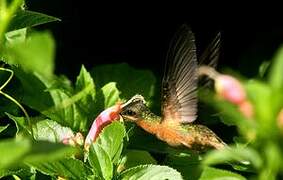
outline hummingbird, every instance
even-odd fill
[[[159,139],[174,147],[186,147],[193,151],[201,152],[211,148],[220,149],[225,147],[226,145],[214,132],[204,125],[193,123],[197,118],[197,91],[199,76],[195,40],[194,35],[189,26],[183,25],[174,36],[171,43],[167,54],[164,73],[162,81],[161,98],[161,116],[158,116],[152,112],[146,104],[144,97],[140,95],[134,95],[131,99],[124,103],[120,114],[125,121],[133,122],[146,131],[154,135]],[[205,54],[199,58],[201,61],[205,56],[214,61],[218,58],[219,50],[220,37],[218,34],[216,37],[204,52]]]

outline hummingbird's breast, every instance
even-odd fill
[[[154,135],[156,135],[157,138],[168,143],[169,145],[177,147],[177,146],[181,146],[183,145],[182,142],[184,140],[184,136],[182,134],[178,129],[179,128],[168,124],[160,122],[152,122],[144,121],[140,121],[136,123],[146,131]],[[190,142],[190,138],[188,137],[187,137],[187,141],[189,140]]]

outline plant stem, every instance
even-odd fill
[[[23,112],[26,117],[28,124],[28,125],[30,128],[31,134],[33,138],[33,131],[31,123],[30,118],[27,112],[24,108],[19,102],[9,95],[3,92],[2,90],[11,80],[14,74],[14,72],[12,70],[0,67],[0,70],[4,71],[9,72],[11,73],[9,77],[6,81],[0,88],[0,94],[1,94],[7,98],[8,99],[15,103]]]
[[[4,84],[0,87],[0,91],[2,91],[2,90],[11,80],[14,74],[14,72],[12,70],[0,67],[0,70],[10,72],[11,73],[9,77]]]

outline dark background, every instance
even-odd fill
[[[237,9],[235,10],[226,8],[226,13],[213,8],[208,5],[208,10],[201,8],[197,9],[194,5],[182,4],[168,4],[165,9],[162,4],[155,6],[150,4],[146,5],[136,4],[113,4],[111,3],[103,5],[95,3],[66,0],[29,0],[27,4],[28,9],[59,17],[62,21],[48,24],[40,27],[40,29],[47,29],[51,30],[56,40],[57,45],[56,62],[56,73],[61,74],[65,74],[73,79],[78,73],[82,63],[89,69],[100,64],[126,62],[135,67],[151,69],[157,76],[161,75],[168,46],[173,35],[181,24],[185,23],[191,26],[195,34],[198,49],[200,53],[219,30],[222,34],[222,55],[218,66],[220,69],[227,66],[249,77],[256,76],[258,67],[262,61],[271,59],[276,50],[283,41],[283,26],[279,23],[273,23],[264,11],[262,15],[255,14],[251,11],[248,12],[249,16],[245,15],[243,9]],[[231,16],[234,11],[239,13]]]

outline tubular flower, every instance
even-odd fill
[[[117,120],[120,118],[119,112],[120,114],[121,110],[121,105],[120,103],[108,108],[99,114],[95,120],[94,121],[91,127],[85,140],[84,148],[87,150],[88,150],[91,143],[95,141],[101,131],[104,127],[112,122],[112,121]]]

